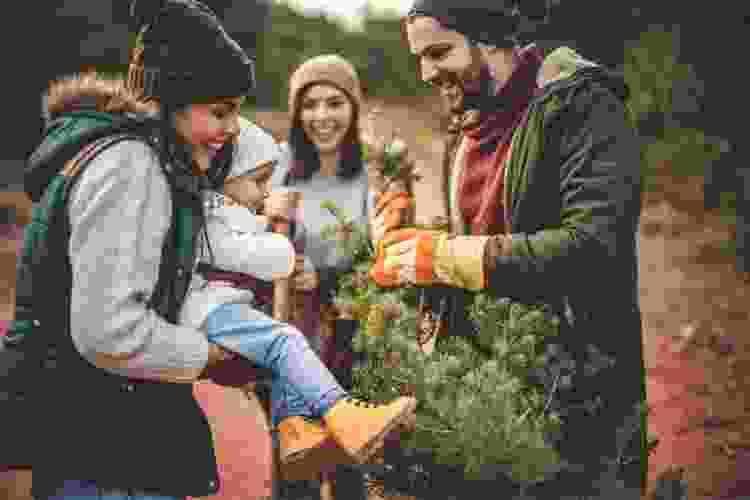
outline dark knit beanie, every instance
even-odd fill
[[[245,96],[255,88],[254,63],[240,46],[227,33],[211,9],[198,0],[134,0],[131,5],[131,14],[139,32],[128,75],[128,87],[139,93],[145,98],[154,98],[174,106],[206,101],[220,97]]]
[[[406,16],[411,17],[425,16],[434,18],[447,28],[454,30],[464,35],[473,42],[481,42],[489,45],[504,46],[515,44],[520,31],[522,14],[527,18],[537,20],[546,18],[549,8],[549,0],[463,0],[459,2],[455,0],[416,0]]]

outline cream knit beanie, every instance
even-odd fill
[[[362,100],[360,82],[354,66],[339,55],[327,54],[314,57],[306,61],[295,70],[290,79],[289,86],[288,111],[292,120],[296,116],[301,91],[313,83],[326,83],[333,84],[349,96],[358,113],[361,108]]]

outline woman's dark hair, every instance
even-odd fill
[[[308,138],[302,126],[300,115],[302,99],[298,99],[289,134],[288,141],[293,157],[293,162],[290,172],[290,180],[309,180],[315,172],[320,170],[320,160],[317,148]],[[348,93],[333,83],[326,82],[327,85],[331,85],[340,90],[347,97],[353,108],[352,120],[349,129],[343,139],[341,146],[341,154],[336,174],[338,178],[347,180],[355,178],[363,168],[362,147],[358,131],[359,114],[360,110]],[[301,97],[314,84],[309,84],[298,91]]]

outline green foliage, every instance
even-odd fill
[[[645,173],[649,175],[656,172],[666,164],[669,168],[668,173],[680,176],[702,176],[706,167],[709,163],[718,159],[727,149],[726,141],[708,136],[701,130],[688,128],[674,127],[665,130],[662,137],[645,146],[643,154]]]
[[[356,255],[354,272],[342,278],[337,302],[372,308],[376,305],[400,304],[401,315],[384,326],[384,335],[370,335],[371,329],[381,329],[370,318],[361,320],[361,328],[354,340],[355,350],[367,352],[367,363],[354,368],[354,395],[376,401],[390,400],[405,392],[413,392],[419,401],[417,430],[402,437],[402,446],[432,449],[441,463],[463,466],[467,477],[479,477],[485,465],[503,464],[513,479],[524,482],[540,481],[558,465],[559,456],[545,438],[556,430],[560,421],[549,407],[549,400],[543,388],[528,382],[528,372],[544,363],[544,340],[557,334],[558,325],[543,306],[528,306],[478,295],[469,313],[482,330],[475,343],[459,337],[443,337],[431,355],[421,353],[416,342],[418,293],[415,288],[381,289],[370,279],[364,284],[357,278],[371,269],[373,254],[362,248]],[[388,362],[394,352],[398,355],[398,363]]]
[[[679,33],[676,29],[668,30],[663,26],[652,26],[640,36],[639,40],[625,50],[624,75],[632,93],[629,106],[637,119],[650,111],[670,115],[673,111],[675,89],[684,85],[694,85],[697,81],[692,65],[679,61]]]
[[[655,136],[654,140],[644,146],[642,160],[645,190],[653,190],[658,187],[653,174],[681,176],[703,176],[707,166],[729,150],[730,146],[727,141],[721,138],[707,136],[702,130],[680,126],[674,118],[679,106],[675,99],[679,90],[690,90],[696,100],[702,93],[702,87],[692,65],[683,61],[680,55],[680,40],[678,28],[668,29],[663,26],[653,26],[641,34],[637,42],[626,48],[623,72],[631,93],[628,106],[636,122],[641,124],[646,117],[662,116],[664,121],[651,135]],[[734,217],[734,209],[727,203],[722,203],[722,213],[730,219]]]
[[[345,255],[353,255],[356,262],[372,258],[374,250],[368,237],[366,228],[360,226],[354,223],[352,219],[339,209],[333,201],[327,199],[321,203],[321,208],[329,211],[336,220],[336,224],[324,227],[321,234],[324,239],[335,239],[337,231],[341,228],[345,228],[351,233],[348,239],[337,240],[338,251]]]

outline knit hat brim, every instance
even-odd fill
[[[132,13],[142,22],[128,75],[128,86],[146,98],[155,98],[161,101],[181,105],[219,98],[243,96],[248,94],[255,88],[255,75],[254,62],[231,36],[225,31],[218,18],[208,6],[197,0],[160,0],[156,2],[140,2],[144,11]]]
[[[131,69],[131,75],[141,75],[141,82],[135,84],[140,90],[141,95],[146,98],[153,97],[163,101],[167,100],[172,103],[183,104],[201,102],[219,98],[245,96],[251,94],[255,86],[255,68],[252,59],[237,64],[229,65],[220,72],[203,72],[197,73],[168,71],[158,67],[150,66]],[[215,77],[217,73],[222,75],[221,79]]]
[[[298,110],[300,94],[314,84],[331,84],[347,94],[358,112],[362,105],[362,95],[360,82],[356,70],[352,64],[345,59],[336,55],[326,54],[309,59],[299,66],[290,79],[289,88],[288,111],[293,119]]]
[[[520,27],[520,12],[518,8],[519,0],[498,0],[494,2],[471,0],[465,0],[458,4],[455,0],[416,0],[408,12],[407,17],[415,17],[422,16],[435,18],[443,25],[464,35],[473,41],[493,45],[504,45],[510,43],[514,43]]]

